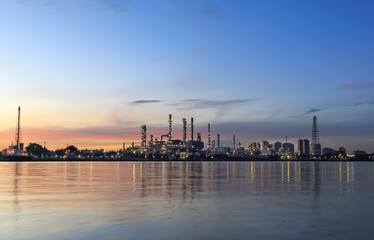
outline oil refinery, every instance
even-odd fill
[[[9,147],[1,151],[1,160],[15,160],[19,161],[32,159],[36,160],[40,159],[51,160],[67,159],[72,160],[144,160],[186,160],[190,161],[199,160],[281,160],[319,160],[338,159],[342,160],[350,158],[344,147],[340,147],[338,151],[331,148],[321,148],[319,141],[319,133],[317,123],[317,117],[313,116],[312,144],[310,144],[308,139],[300,139],[297,144],[298,150],[296,153],[294,144],[288,142],[288,138],[285,136],[285,143],[278,142],[270,143],[267,141],[262,141],[262,143],[254,142],[245,147],[237,139],[235,134],[232,135],[232,143],[230,147],[222,145],[221,133],[217,133],[215,139],[212,139],[211,124],[208,122],[204,136],[206,136],[206,141],[202,141],[202,134],[199,132],[195,133],[195,124],[193,116],[189,122],[185,116],[182,120],[182,130],[181,139],[173,138],[173,123],[172,114],[169,114],[167,123],[168,127],[164,134],[160,134],[156,136],[147,132],[149,130],[145,124],[141,125],[140,145],[136,145],[133,141],[127,148],[125,142],[119,151],[110,151],[106,152],[102,149],[91,150],[87,149],[83,150],[79,150],[73,145],[67,146],[66,148],[53,151],[48,150],[44,141],[44,147],[36,143],[31,143],[24,149],[24,144],[22,143],[21,124],[21,107],[18,107],[18,114],[16,131],[14,140]],[[356,150],[352,156],[358,155],[362,158],[372,159],[373,156],[365,153],[367,152]],[[189,127],[189,138],[188,135],[188,125]]]
[[[182,118],[182,139],[173,138],[173,123],[172,114],[169,114],[168,125],[168,132],[165,134],[161,134],[157,139],[153,134],[149,134],[149,141],[147,141],[147,127],[145,124],[141,126],[141,141],[140,145],[135,145],[133,142],[126,148],[124,143],[121,158],[130,159],[128,158],[153,159],[188,160],[229,158],[227,157],[261,159],[278,157],[278,154],[271,154],[261,155],[261,152],[251,151],[250,146],[246,150],[239,141],[236,145],[236,138],[233,134],[232,143],[232,147],[222,147],[221,142],[221,136],[218,132],[216,139],[212,139],[211,128],[211,124],[207,123],[207,133],[206,131],[207,140],[205,143],[202,139],[202,134],[198,131],[195,136],[194,127],[194,118],[190,117],[189,130],[189,138],[187,138],[187,130],[188,122],[187,118]]]
[[[153,134],[149,134],[149,141],[147,141],[147,126],[142,124],[141,129],[141,142],[140,146],[135,146],[133,142],[127,149],[123,149],[124,154],[128,153],[146,158],[179,159],[183,159],[190,158],[193,156],[210,156],[212,152],[210,147],[204,149],[204,143],[201,138],[201,133],[196,133],[196,141],[194,135],[194,118],[191,118],[190,123],[190,137],[191,138],[187,139],[187,118],[182,119],[183,126],[182,133],[182,139],[173,139],[173,123],[172,114],[169,114],[168,125],[168,131],[166,134],[162,134],[159,138],[155,137]],[[208,124],[208,135],[210,136],[210,124]],[[210,137],[208,145],[210,146]]]

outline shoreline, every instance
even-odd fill
[[[24,156],[20,157],[16,156],[5,158],[1,158],[0,162],[374,162],[374,159],[283,159],[271,157],[263,158],[250,158],[238,157],[216,158],[209,158],[187,159],[156,159],[126,158],[122,158],[118,159],[112,158],[63,158],[59,159],[49,158],[36,158],[28,156]]]

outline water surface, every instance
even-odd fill
[[[29,162],[11,163],[1,162],[0,167],[0,239],[191,239],[314,239],[318,238],[331,239],[373,239],[374,205],[374,163],[368,162],[242,162],[238,163],[216,162],[133,162]]]

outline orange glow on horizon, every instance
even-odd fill
[[[124,141],[128,147],[133,141],[136,145],[140,143],[140,129],[134,129],[125,134],[123,131],[112,129],[105,131],[103,130],[95,131],[94,128],[92,132],[85,129],[70,130],[58,129],[51,130],[41,129],[24,129],[22,132],[22,141],[25,147],[30,143],[37,143],[43,146],[46,141],[46,147],[50,150],[55,150],[60,148],[64,148],[68,145],[74,145],[80,149],[94,149],[117,150],[122,149]],[[0,146],[1,150],[8,147],[13,143],[14,144],[15,135],[14,131],[2,131],[0,134]],[[139,134],[135,132],[139,130]]]
[[[44,129],[40,128],[25,128],[21,129],[22,137],[22,141],[25,147],[29,145],[29,143],[37,143],[43,146],[45,141],[47,149],[54,150],[64,148],[68,145],[73,145],[80,149],[91,149],[118,150],[123,148],[123,142],[127,148],[133,142],[137,145],[139,145],[141,141],[141,128],[139,127],[124,128],[116,127],[101,127],[79,128],[71,128],[73,129],[64,128]],[[7,148],[14,142],[15,136],[15,130],[11,129],[0,131],[0,150]],[[161,140],[161,135],[167,133],[167,128],[156,128],[148,129],[147,136],[147,141],[150,140],[149,134],[154,134],[154,140]],[[182,132],[175,129],[173,136],[175,138],[182,138]]]

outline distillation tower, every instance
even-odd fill
[[[217,148],[219,151],[221,146],[220,143],[220,135],[218,132],[217,137]]]
[[[236,148],[236,138],[234,133],[233,138],[233,151],[235,154]]]
[[[146,148],[146,139],[147,135],[146,133],[147,129],[145,124],[141,126],[142,131],[141,146],[144,148]]]
[[[168,141],[171,142],[172,138],[172,114],[169,114],[169,122],[168,120],[169,126]]]
[[[186,148],[187,144],[187,119],[185,118],[183,118],[183,144]]]
[[[210,127],[210,123],[208,123],[208,149],[210,152],[211,148],[211,136]]]
[[[191,122],[190,125],[191,123],[190,128],[191,132],[190,136],[191,134],[190,138],[191,136],[191,145],[194,140],[194,120],[195,119],[191,118]]]

